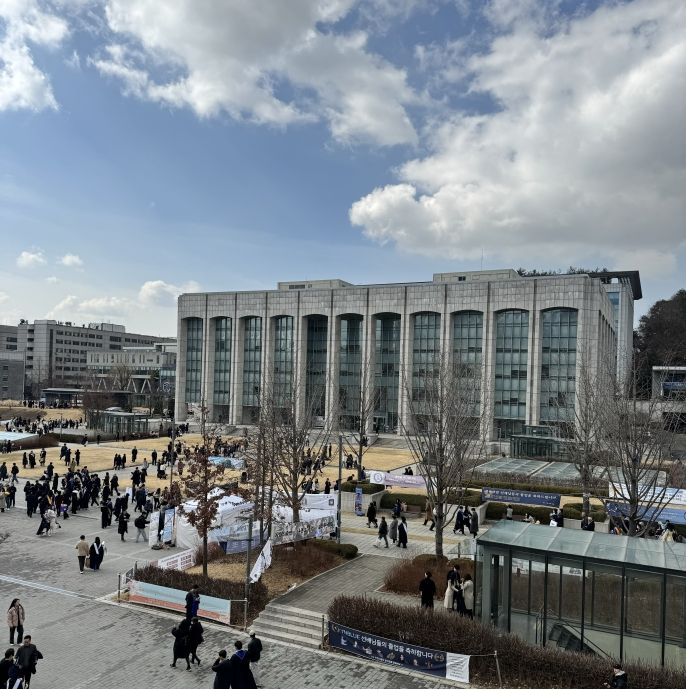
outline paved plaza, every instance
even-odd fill
[[[32,687],[65,686],[75,689],[90,687],[141,686],[152,689],[211,687],[214,676],[210,668],[219,648],[230,647],[236,638],[246,638],[241,632],[206,624],[205,643],[200,647],[201,667],[194,666],[192,672],[170,668],[172,639],[170,631],[178,617],[166,613],[128,605],[119,605],[107,600],[117,588],[117,573],[151,557],[151,549],[131,538],[122,544],[113,526],[102,532],[97,508],[60,522],[63,527],[50,537],[36,537],[39,517],[28,518],[21,506],[0,514],[0,593],[7,607],[13,598],[20,597],[26,611],[25,633],[30,633],[46,659],[40,661]],[[305,689],[312,687],[335,689],[357,685],[385,689],[427,689],[446,685],[441,681],[398,673],[376,665],[344,656],[269,642],[260,664],[263,684],[268,689]],[[79,574],[74,546],[82,532],[90,542],[98,535],[107,542],[108,552],[101,571]],[[379,584],[383,569],[393,561],[379,555],[347,564],[346,569],[356,568],[358,586],[371,592]],[[327,603],[313,591],[311,604],[320,609]],[[299,595],[308,595],[304,586]],[[17,496],[23,497],[22,484]],[[373,541],[371,534],[363,540]]]

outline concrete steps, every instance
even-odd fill
[[[310,648],[320,648],[322,639],[322,614],[272,602],[267,605],[265,609],[253,623],[252,629],[258,637],[291,643]]]

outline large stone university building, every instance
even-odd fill
[[[625,356],[618,357],[618,342],[630,341],[634,298],[641,298],[638,273],[607,273],[522,277],[512,270],[434,274],[432,282],[354,285],[337,279],[280,283],[274,291],[183,294],[178,300],[178,349],[176,391],[176,418],[184,421],[195,404],[207,406],[213,420],[236,424],[251,424],[258,413],[261,384],[266,380],[292,384],[304,409],[316,401],[316,415],[326,422],[340,415],[343,426],[354,427],[359,409],[360,387],[367,378],[377,401],[371,425],[381,431],[395,432],[408,426],[406,390],[430,363],[445,355],[480,366],[487,416],[487,432],[492,439],[504,439],[521,432],[524,425],[560,425],[572,418],[579,351],[587,352],[593,364],[616,357],[619,372],[626,370]],[[618,303],[627,311],[618,319]]]

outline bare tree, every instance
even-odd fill
[[[630,395],[622,381],[615,381],[601,406],[602,416],[602,454],[607,470],[607,476],[610,488],[610,497],[603,502],[620,502],[624,528],[628,536],[641,536],[648,530],[650,521],[656,519],[662,509],[668,505],[671,499],[665,478],[671,466],[670,453],[674,440],[674,427],[678,415],[673,413],[670,401],[657,397],[641,400],[637,398],[638,363],[634,362],[631,378],[632,382]]]
[[[465,484],[470,481],[477,465],[482,461],[486,451],[485,415],[488,407],[482,390],[481,363],[452,362],[447,356],[442,356],[410,380],[404,380],[404,392],[407,398],[407,420],[401,424],[420,473],[426,481],[427,498],[435,510],[435,551],[437,556],[443,556],[443,531],[452,520]]]
[[[339,389],[333,415],[343,442],[343,450],[345,455],[353,455],[357,466],[357,476],[360,481],[362,477],[364,455],[369,448],[368,435],[379,400],[379,391],[375,384],[375,372],[372,360],[368,359],[361,365],[359,385],[352,388],[352,394],[349,386],[344,389]]]
[[[217,438],[209,428],[207,421],[209,411],[205,404],[201,403],[198,413],[200,421],[204,443],[192,452],[187,465],[187,473],[179,479],[181,493],[185,499],[193,503],[193,507],[185,508],[184,502],[180,500],[179,509],[180,513],[186,516],[190,524],[196,528],[202,540],[203,556],[203,574],[207,577],[208,551],[208,534],[214,525],[220,500],[229,493],[222,487],[224,468],[221,464],[215,464],[210,460],[212,449]]]
[[[590,496],[596,493],[605,473],[606,465],[603,446],[605,405],[608,393],[612,388],[612,377],[609,373],[615,362],[594,362],[589,351],[581,350],[577,352],[578,361],[572,410],[560,404],[559,415],[563,421],[569,437],[566,447],[568,457],[579,473],[583,496],[583,512],[590,515]]]
[[[302,468],[309,449],[313,453],[325,447],[330,436],[327,427],[315,427],[316,411],[319,407],[323,390],[313,390],[309,399],[299,397],[306,389],[292,376],[277,380],[273,376],[263,381],[260,397],[260,412],[255,432],[256,436],[251,445],[255,446],[259,437],[261,457],[259,470],[269,471],[271,489],[277,490],[284,505],[291,508],[294,522],[299,522],[301,505],[309,479],[314,477],[306,475]]]

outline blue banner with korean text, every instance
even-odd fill
[[[447,653],[388,639],[357,630],[329,621],[329,642],[330,646],[346,652],[384,663],[445,678]]]
[[[530,505],[537,505],[555,508],[560,508],[560,494],[541,492],[524,491],[511,489],[489,488],[483,487],[481,493],[481,498],[482,502],[490,501],[506,503]]]

